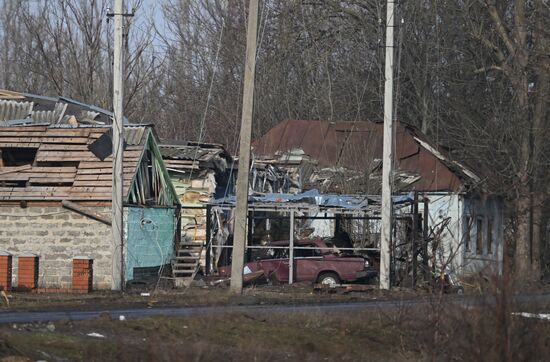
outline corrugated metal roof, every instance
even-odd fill
[[[112,112],[93,105],[86,104],[66,97],[52,97],[37,95],[26,93],[21,93],[5,90],[0,90],[0,121],[5,120],[9,120],[30,118],[35,123],[39,123],[46,122],[54,124],[61,123],[68,123],[71,118],[80,124],[100,124],[107,125],[112,124]],[[129,124],[128,119],[124,118],[124,124]],[[20,110],[18,113],[13,111],[14,107]],[[30,110],[26,109],[30,104]]]
[[[33,109],[34,103],[32,102],[23,102],[15,100],[8,100],[0,99],[0,121],[17,120],[21,120],[30,117]]]
[[[253,152],[257,157],[276,158],[288,151],[299,149],[318,162],[320,167],[344,167],[351,170],[363,170],[369,173],[382,156],[383,124],[369,121],[345,122],[347,121],[334,122],[294,120],[286,120],[274,127],[263,136],[253,142]],[[418,130],[411,126],[396,121],[395,126],[395,162],[399,170],[419,175],[420,179],[410,187],[419,191],[462,191],[467,185],[479,183],[479,178],[470,170],[461,164],[454,161],[448,155],[433,144]]]

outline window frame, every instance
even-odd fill
[[[475,249],[477,255],[482,255],[484,254],[484,250],[483,246],[484,242],[483,227],[483,218],[480,217],[476,219],[476,245]]]
[[[465,232],[464,242],[465,250],[469,252],[471,251],[471,236],[472,226],[471,224],[472,218],[470,215],[466,215],[465,220],[465,228],[464,232]]]
[[[487,253],[489,254],[493,254],[493,247],[494,241],[493,239],[494,235],[493,231],[494,221],[492,218],[488,218],[487,223]]]

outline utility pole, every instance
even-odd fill
[[[243,274],[245,245],[247,245],[247,226],[248,204],[249,172],[253,107],[254,85],[257,39],[258,0],[250,0],[249,6],[245,68],[243,98],[242,115],[240,136],[238,174],[236,188],[236,203],[234,233],[232,258],[231,279],[230,289],[232,293],[241,293],[243,284]]]
[[[124,254],[123,249],[124,245],[123,234],[123,145],[124,141],[123,130],[123,15],[123,0],[114,0],[114,55],[113,78],[113,102],[114,118],[112,127],[113,133],[112,143],[113,155],[112,186],[112,283],[111,285],[113,290],[123,290],[124,286]]]
[[[393,158],[393,79],[394,35],[394,0],[387,0],[386,40],[385,45],[385,77],[383,143],[383,155],[382,196],[381,209],[382,217],[380,254],[381,258],[380,263],[380,289],[390,289],[390,248],[392,235],[392,198],[391,181]]]

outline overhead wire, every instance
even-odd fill
[[[214,63],[207,96],[205,108],[201,121],[199,129],[199,136],[197,144],[195,148],[195,153],[193,157],[192,166],[197,162],[197,156],[203,139],[206,120],[208,114],[208,110],[210,103],[213,86],[216,75],[218,68],[218,63],[222,40],[224,32],[225,24],[225,20],[222,16],[222,22],[215,55]],[[188,182],[190,182],[193,173],[191,169],[189,175]],[[226,4],[224,1],[224,5]]]

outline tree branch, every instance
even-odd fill
[[[504,43],[510,54],[515,54],[516,48],[511,40],[507,30],[502,21],[502,19],[495,5],[494,0],[485,0],[488,11],[496,27],[497,32]]]

